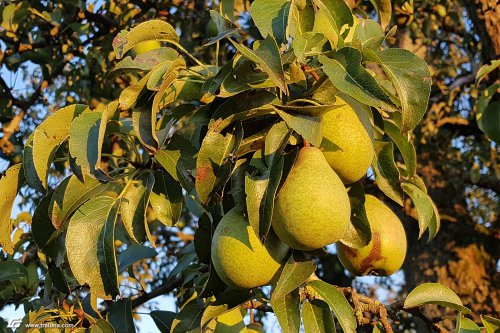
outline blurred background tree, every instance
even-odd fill
[[[374,278],[368,284],[345,273],[334,253],[321,258],[318,275],[327,281],[345,286],[353,284],[367,293],[374,293],[379,286],[395,291],[386,294],[388,299],[395,298],[423,282],[437,282],[450,286],[475,313],[499,315],[500,301],[498,194],[500,189],[498,146],[500,108],[499,99],[499,72],[498,68],[476,79],[481,67],[498,59],[500,52],[500,7],[495,0],[427,1],[398,1],[392,1],[393,14],[387,29],[398,27],[390,43],[411,50],[427,62],[433,75],[433,84],[428,111],[422,124],[413,133],[419,163],[417,173],[421,175],[439,209],[442,223],[440,233],[430,244],[423,239],[411,242],[403,271],[397,278]],[[242,28],[241,34],[250,43],[260,34],[249,17],[250,0],[194,1],[115,0],[101,1],[66,0],[62,1],[5,1],[1,8],[0,49],[0,172],[22,159],[23,148],[30,133],[45,117],[66,104],[81,103],[93,106],[115,99],[123,89],[140,78],[131,74],[119,77],[107,75],[117,62],[111,45],[114,37],[120,31],[152,18],[159,18],[172,24],[180,34],[182,46],[198,58],[212,64],[229,59],[236,49],[225,40],[218,45],[201,46],[218,32],[206,10],[219,7],[226,15],[234,16]],[[177,253],[187,243],[192,242],[196,221],[186,214],[178,229],[158,231],[157,251],[165,253]],[[176,264],[175,256],[159,255],[151,264],[134,268],[142,273],[144,289],[151,290],[164,284],[172,267]],[[375,17],[376,13],[372,3],[385,3],[380,1],[345,0],[359,16]],[[409,200],[405,206],[406,213],[414,218],[403,216],[409,239],[416,239],[418,234],[416,215]],[[38,193],[23,191],[22,208],[29,210],[41,199]],[[66,175],[65,166],[55,163],[51,170],[51,183],[57,185]],[[496,108],[497,115],[490,124],[482,124],[480,118],[488,103]],[[27,246],[22,261],[37,260],[36,251]],[[434,315],[447,315],[436,307]],[[219,59],[215,58],[219,46]]]

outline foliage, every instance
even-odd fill
[[[373,313],[389,332],[386,307],[363,308],[355,292],[317,279],[313,273],[322,253],[292,252],[273,291],[258,288],[251,291],[229,289],[218,277],[208,256],[212,234],[221,216],[235,206],[246,211],[254,231],[264,242],[270,229],[273,201],[294,162],[297,150],[308,142],[318,147],[321,142],[321,115],[333,109],[339,94],[353,99],[377,136],[373,141],[376,155],[372,164],[373,176],[348,186],[352,211],[362,211],[364,191],[378,194],[395,205],[415,207],[413,213],[418,220],[418,239],[428,230],[429,241],[438,235],[442,215],[418,173],[415,137],[423,140],[417,129],[426,112],[431,91],[431,71],[415,53],[390,46],[395,31],[384,32],[392,13],[389,1],[372,1],[381,23],[352,11],[343,1],[256,1],[248,8],[255,26],[244,23],[245,12],[236,20],[231,1],[222,1],[220,9],[209,14],[218,31],[204,45],[214,53],[214,61],[199,49],[188,51],[189,37],[181,42],[188,28],[177,21],[149,20],[117,33],[111,44],[110,36],[101,33],[111,20],[87,8],[65,3],[48,12],[26,2],[13,3],[2,9],[5,44],[25,45],[26,51],[12,55],[4,52],[4,64],[14,71],[27,60],[42,64],[43,77],[38,98],[56,76],[61,63],[78,69],[74,77],[68,76],[69,89],[53,91],[55,112],[36,126],[24,145],[21,135],[2,153],[13,164],[0,181],[0,244],[6,255],[0,283],[16,277],[16,285],[5,286],[0,295],[0,305],[24,303],[28,311],[25,320],[68,322],[97,331],[135,331],[132,310],[149,300],[150,294],[131,292],[135,280],[150,281],[155,267],[168,268],[159,290],[164,294],[177,290],[179,313],[155,311],[150,313],[161,332],[211,331],[215,319],[235,309],[274,310],[283,331],[298,332],[301,316],[307,331],[328,331],[336,321],[344,332],[355,332],[357,327],[369,324],[361,310]],[[458,310],[457,329],[477,330],[464,315],[471,312],[451,289],[438,284],[422,284],[411,291],[402,305],[387,308],[419,317],[419,305],[440,304]],[[498,141],[498,102],[493,99],[496,82],[481,91],[481,104],[476,113],[477,125],[491,140]],[[18,221],[8,219],[17,193],[29,187],[41,195],[27,233]],[[49,44],[43,32],[29,31],[23,18],[31,14],[51,27],[50,34],[68,42],[62,46]],[[105,6],[122,28],[134,22],[137,10],[111,1]],[[162,262],[151,247],[165,248],[171,235],[177,239],[174,255]],[[351,227],[365,245],[373,236],[362,220],[353,222]],[[159,41],[162,47],[136,55],[133,48],[145,41]],[[477,72],[476,85],[496,69],[497,61]],[[6,116],[24,102],[12,97],[6,100]],[[30,254],[30,248],[40,260],[16,262],[16,253]],[[398,20],[403,16],[413,17],[413,7],[406,2],[398,12]],[[482,324],[487,330],[499,323],[484,315]],[[90,106],[78,104],[58,108],[75,100],[90,102]],[[98,76],[92,72],[96,58],[101,67]],[[86,50],[87,35],[94,35],[91,48]],[[185,233],[183,227],[195,227],[194,235]],[[24,44],[31,34],[35,36],[33,43]],[[22,150],[22,162],[16,155],[15,150]],[[85,63],[73,60],[74,56],[86,59]],[[100,24],[90,25],[84,20],[94,20]],[[66,179],[54,182],[54,176]]]

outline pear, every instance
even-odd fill
[[[350,221],[350,205],[347,192],[341,180],[331,168],[320,150],[315,147],[305,147],[300,150],[296,160],[275,200],[272,222],[272,227],[281,240],[293,248],[306,251],[320,248],[337,241],[345,235]]]
[[[246,327],[243,318],[246,309],[236,308],[219,316],[214,320],[210,321],[206,328],[203,332],[210,333],[225,333],[246,332]]]
[[[136,56],[150,51],[161,47],[161,43],[158,41],[153,41],[155,40],[151,41],[147,41],[141,42],[132,48],[132,53]]]
[[[354,183],[365,175],[372,162],[374,155],[374,148],[370,136],[353,109],[350,105],[346,104],[327,113],[323,116],[322,123],[323,139],[320,148],[329,164],[345,184]],[[337,96],[337,103],[341,102],[346,103]]]
[[[264,245],[260,241],[244,214],[236,209],[231,209],[220,221],[213,235],[211,253],[214,267],[219,276],[227,285],[238,288],[250,289],[260,286],[276,283],[289,250],[289,247],[282,243],[271,230]]]
[[[352,248],[340,243],[336,243],[338,256],[343,266],[354,275],[361,276],[373,272],[379,275],[391,275],[400,269],[404,261],[407,248],[407,241],[405,231],[401,222],[391,209],[375,197],[370,195],[366,195],[365,204],[365,209],[372,233],[372,238],[369,244],[363,248],[357,249]]]

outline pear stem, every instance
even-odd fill
[[[311,147],[311,145],[309,141],[304,138],[303,139],[303,147]]]

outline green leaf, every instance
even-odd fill
[[[298,289],[281,298],[271,297],[271,305],[277,318],[281,328],[283,332],[288,333],[299,333],[300,329],[300,298]]]
[[[281,273],[280,277],[272,294],[272,297],[278,298],[282,298],[286,295],[290,293],[304,283],[316,270],[316,266],[313,261],[309,261],[299,262],[295,261],[292,254],[288,260],[283,269]]]
[[[153,174],[149,172],[142,174],[128,184],[121,200],[120,209],[123,223],[126,230],[129,235],[135,242],[140,243],[146,240],[146,239],[149,234],[149,228],[146,217],[151,191],[155,182],[155,178]],[[150,240],[154,246],[154,241]]]
[[[27,271],[25,266],[18,262],[13,260],[8,260],[6,261],[0,262],[0,282],[10,282],[14,280],[23,279],[27,282]]]
[[[390,0],[370,0],[370,1],[373,5],[377,11],[381,23],[382,29],[386,30],[385,29],[390,22],[391,21],[392,9],[392,5]]]
[[[189,176],[188,171],[193,170],[196,166],[196,161],[194,157],[196,150],[188,140],[178,135],[174,135],[169,143],[162,150],[158,150],[155,154],[155,159],[176,181],[180,182],[183,188],[189,193],[191,192],[194,186]]]
[[[465,314],[469,314],[470,310],[462,305],[463,304],[459,297],[448,287],[437,283],[426,283],[418,286],[411,291],[406,298],[404,304],[404,309],[409,309],[421,306],[427,304],[436,304],[449,307],[459,311]]]
[[[103,196],[93,198],[81,206],[70,219],[66,237],[66,246],[68,259],[72,272],[80,284],[88,284],[95,295],[100,298],[107,299],[111,299],[116,295],[118,290],[116,273],[114,276],[109,275],[113,269],[113,263],[116,270],[116,264],[114,248],[114,244],[109,244],[112,233],[110,229],[116,218],[117,210],[115,206],[115,199],[108,197]]]
[[[160,311],[156,310],[150,312],[150,315],[157,327],[160,331],[162,333],[170,333],[170,329],[172,325],[172,323],[176,315],[176,313],[175,312],[167,311]]]
[[[280,122],[273,125],[266,136],[265,140],[264,153],[265,161],[267,166],[271,167],[277,163],[280,159],[281,155],[287,144],[292,132],[285,122]]]
[[[303,106],[299,105],[288,105],[284,106],[278,105],[273,105],[277,108],[289,114],[301,116],[317,117],[321,117],[326,113],[336,109],[340,108],[344,105],[307,105]]]
[[[14,245],[11,238],[12,229],[11,218],[11,214],[14,202],[20,188],[24,185],[25,181],[23,169],[23,164],[17,164],[10,167],[5,174],[0,180],[0,245],[5,252],[12,255],[14,252]]]
[[[305,333],[332,333],[336,332],[334,320],[332,314],[328,305],[323,302],[318,300],[315,300],[311,302],[307,301],[302,304],[302,315],[304,326]]]
[[[265,40],[259,40],[254,42],[254,51],[243,45],[230,39],[236,49],[244,56],[258,65],[261,69],[265,71],[277,86],[286,94],[288,93],[288,88],[285,81],[285,76],[278,46],[273,36],[269,35]]]
[[[210,195],[218,183],[218,177],[225,164],[229,163],[229,159],[236,142],[234,134],[229,133],[225,135],[213,131],[209,131],[203,140],[198,156],[196,164],[196,180],[195,184],[197,193],[199,198],[202,203],[207,203],[210,197]]]
[[[486,315],[481,315],[481,320],[486,330],[486,333],[498,333],[498,332],[500,329],[500,320]]]
[[[349,226],[345,236],[339,241],[342,243],[353,248],[362,248],[368,245],[371,240],[372,236],[370,225],[368,221],[364,204],[365,202],[365,194],[364,189],[360,183],[353,183],[348,192],[351,208],[351,218]]]
[[[369,19],[361,19],[359,23],[354,27],[353,41],[357,40],[361,41],[363,47],[375,50],[379,50],[385,39],[385,35],[383,30],[379,24],[373,20]]]
[[[90,331],[90,333],[115,333],[115,331],[112,325],[105,320],[101,319],[98,319],[91,328]]]
[[[321,117],[316,117],[304,115],[299,115],[291,114],[281,110],[275,106],[273,107],[279,115],[287,124],[291,128],[304,138],[318,148],[320,146],[323,137],[322,132],[322,126]]]
[[[314,4],[318,7],[318,11],[316,14],[316,19],[319,14],[325,16],[327,20],[333,28],[335,32],[339,39],[339,44],[342,45],[340,40],[340,36],[342,29],[345,25],[349,26],[349,27],[353,25],[353,16],[349,8],[346,3],[342,0],[313,0]],[[315,26],[316,29],[316,23]]]
[[[402,112],[402,123],[401,132],[406,132],[415,128],[420,122],[426,111],[431,89],[432,78],[427,64],[421,59],[410,51],[403,49],[388,49],[378,52],[370,50],[366,50],[365,55],[369,61],[373,61],[379,64],[390,79],[398,95],[401,102]]]
[[[238,27],[234,23],[223,16],[218,12],[214,10],[210,10],[211,20],[215,23],[218,33],[216,37],[210,38],[208,42],[202,46],[205,47],[213,44],[221,40],[226,37],[236,33],[238,31]]]
[[[319,61],[323,64],[322,69],[326,73],[330,80],[337,89],[363,103],[372,106],[381,108],[390,111],[398,111],[392,102],[390,98],[383,89],[365,68],[361,66],[362,54],[356,49],[348,47],[344,47],[337,52],[332,59],[326,57],[322,55],[318,56]]]
[[[457,324],[456,333],[480,333],[480,329],[478,325],[472,320],[468,318],[464,317],[461,313],[458,316],[457,320]]]
[[[204,310],[203,306],[193,301],[182,308],[182,309],[176,316],[172,323],[171,333],[191,333],[191,331],[199,328]]]
[[[416,162],[417,158],[415,149],[410,137],[408,134],[402,134],[398,126],[392,121],[384,119],[384,130],[389,136],[396,145],[402,156],[408,173],[408,177],[414,177],[416,170]]]
[[[490,139],[500,144],[500,101],[496,101],[489,104],[477,117],[477,122],[479,127],[488,137]]]
[[[149,151],[154,153],[159,147],[159,141],[155,131],[156,125],[156,113],[150,105],[144,106],[146,107],[134,108],[132,112],[132,119],[134,131],[142,145]]]
[[[52,223],[58,230],[74,211],[82,204],[86,201],[112,188],[111,183],[103,184],[96,180],[91,178],[87,179],[83,184],[75,175],[71,175],[61,182],[59,186],[53,192],[49,210],[52,222]]]
[[[343,293],[338,290],[333,286],[319,280],[315,280],[308,283],[322,298],[330,307],[334,313],[342,328],[345,333],[355,333],[357,325],[356,319],[353,311],[350,305],[345,297]]]
[[[476,74],[476,85],[479,85],[482,80],[486,77],[486,75],[492,72],[497,68],[500,67],[500,59],[496,60],[492,60],[490,64],[486,64],[482,66],[481,67]]]
[[[178,56],[178,57],[170,61],[163,62],[163,63],[152,70],[146,86],[150,90],[159,91],[162,85],[164,84],[168,87],[173,83],[181,69],[186,68],[186,63],[182,56]]]
[[[112,304],[107,315],[107,319],[113,326],[116,332],[122,333],[135,333],[136,331],[134,324],[132,309],[132,304],[130,299],[126,298],[113,303]]]
[[[131,70],[149,71],[165,61],[172,61],[176,59],[179,55],[177,51],[171,48],[167,47],[161,47],[138,55],[132,59],[132,57],[128,56],[123,59],[113,68],[112,72],[115,76],[125,72],[125,73]]]
[[[32,156],[34,170],[41,181],[43,188],[47,189],[47,175],[55,153],[57,149],[67,138],[69,134],[71,123],[75,117],[76,117],[89,108],[85,105],[76,104],[60,109],[41,123],[34,131],[32,139]]]
[[[246,200],[249,222],[255,232],[261,239],[265,240],[270,229],[274,205],[274,200],[282,176],[283,166],[283,158],[280,158],[275,164],[270,167],[265,167],[261,151],[256,151],[249,165],[256,167],[261,166],[262,169],[256,174],[251,174],[247,173],[245,177],[245,186]]]
[[[125,251],[121,252],[118,257],[118,272],[121,273],[138,261],[145,259],[157,257],[158,253],[154,249],[150,247],[137,244],[132,244],[127,247]]]
[[[104,112],[96,110],[92,111],[84,112],[72,122],[70,130],[69,147],[70,153],[72,157],[76,158],[75,163],[82,168],[85,173],[92,175],[96,178],[104,181],[109,180],[109,176],[100,168],[102,146],[104,139],[108,117],[107,111]]]
[[[397,203],[402,206],[403,204],[402,191],[399,182],[400,176],[399,171],[394,161],[393,148],[392,142],[374,141],[375,155],[372,165],[375,175],[375,182],[382,192]]]
[[[54,226],[50,218],[49,213],[50,204],[52,200],[50,194],[42,199],[36,207],[33,216],[31,229],[33,238],[39,249],[43,253],[54,260],[58,266],[63,262],[65,254],[66,254],[64,241],[64,237],[62,237],[62,230],[57,230]]]
[[[159,20],[149,20],[136,26],[129,31],[123,30],[114,38],[112,45],[118,59],[122,58],[124,54],[140,43],[147,41],[164,41],[177,43],[180,40],[174,28],[167,22]]]
[[[259,30],[262,36],[265,37],[269,35],[274,36],[278,44],[287,44],[287,29],[288,19],[291,1],[289,0],[255,0],[250,7],[251,16],[254,21],[255,25]]]
[[[179,183],[166,172],[162,171],[155,172],[155,180],[150,199],[150,203],[156,214],[158,220],[165,225],[171,227],[175,225],[181,216],[183,200],[182,189]]]
[[[412,200],[414,204],[418,214],[419,230],[419,239],[428,227],[429,230],[429,241],[434,238],[439,230],[440,226],[440,217],[431,198],[430,198],[428,194],[421,190],[420,188],[413,184],[404,182],[401,185],[404,191],[409,195]]]
[[[154,71],[150,71],[142,78],[136,83],[131,85],[126,88],[120,93],[119,99],[119,104],[120,110],[128,110],[134,107],[138,100],[140,95],[145,91],[146,91],[146,87],[147,83],[153,72]],[[145,108],[141,106],[140,108]]]

